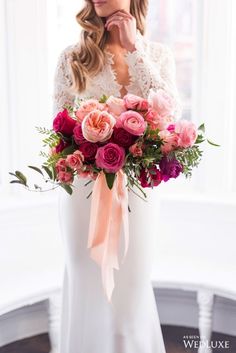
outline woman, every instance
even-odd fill
[[[62,191],[60,198],[60,216],[66,263],[64,274],[60,340],[60,353],[165,353],[165,349],[150,276],[155,252],[155,240],[158,235],[157,227],[158,205],[158,188],[148,190],[148,203],[130,193],[129,200],[131,211],[129,218],[130,242],[125,261],[115,273],[115,286],[112,296],[112,305],[104,295],[99,266],[90,258],[87,246],[91,198],[86,198],[92,189],[93,183],[85,187],[86,180],[78,177],[75,182],[76,189],[71,197]],[[55,76],[54,109],[55,115],[66,103],[73,104],[75,98],[100,98],[103,94],[123,97],[127,92],[147,98],[149,90],[161,88],[173,96],[176,104],[176,116],[180,116],[181,108],[175,82],[175,62],[171,51],[166,45],[149,41],[144,36],[148,0],[87,0],[84,7],[77,16],[78,23],[83,27],[80,42],[63,50],[59,58]],[[119,251],[121,256],[121,248],[125,245],[121,242]]]

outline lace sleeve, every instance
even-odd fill
[[[64,105],[68,104],[72,105],[74,101],[75,95],[72,93],[70,88],[72,84],[72,81],[70,73],[68,64],[69,56],[69,52],[68,47],[61,52],[61,53],[58,59],[58,60],[54,76],[54,81],[53,104],[53,114],[55,115],[60,111],[62,110]]]
[[[182,113],[182,104],[176,84],[176,68],[175,59],[172,51],[166,44],[160,43],[150,42],[144,46],[138,40],[136,43],[136,50],[125,54],[127,64],[128,64],[131,76],[135,76],[138,81],[144,97],[147,97],[150,89],[154,89],[154,90],[162,88],[174,98],[175,106],[175,115],[176,119],[179,119]]]

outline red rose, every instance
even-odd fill
[[[141,186],[144,188],[148,187],[157,186],[161,183],[162,179],[162,173],[158,170],[156,166],[154,165],[148,169],[148,172],[143,168],[140,173],[139,181],[141,182]]]
[[[95,143],[87,142],[83,142],[85,143],[80,144],[79,149],[82,153],[84,155],[85,161],[90,161],[90,162],[95,160],[95,156],[98,148],[98,145]]]
[[[76,123],[76,124],[73,130],[73,134],[75,143],[78,145],[82,143],[87,141],[84,137],[82,131],[82,129],[81,124]]]
[[[64,111],[58,113],[56,117],[54,118],[53,123],[53,128],[55,132],[59,132],[66,136],[72,136],[73,132],[73,130],[76,124],[76,120],[72,119],[69,115],[67,109],[62,110]]]
[[[60,141],[55,148],[55,152],[58,153],[62,152],[65,148],[69,146],[69,143],[64,141],[61,139],[60,140]]]
[[[115,128],[113,133],[112,138],[113,142],[114,142],[119,145],[125,148],[127,148],[131,146],[134,142],[137,137],[129,133],[129,132],[122,128]]]

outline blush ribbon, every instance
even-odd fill
[[[96,179],[93,187],[91,205],[88,243],[87,247],[90,248],[90,257],[101,267],[102,281],[104,290],[109,302],[111,302],[111,298],[114,287],[115,287],[113,270],[115,269],[119,270],[118,255],[120,238],[121,226],[123,222],[125,245],[122,262],[123,264],[129,245],[129,232],[128,209],[128,191],[126,185],[126,175],[121,169],[116,173],[116,177],[112,189],[109,189],[104,172],[100,172]]]

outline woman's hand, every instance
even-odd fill
[[[122,47],[132,52],[137,48],[135,48],[136,32],[136,19],[128,12],[124,10],[121,10],[116,12],[107,18],[105,25],[105,27],[109,32],[113,26],[117,26],[119,30],[119,34],[120,40]]]

